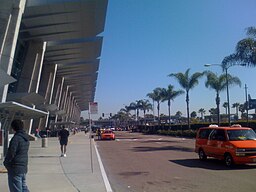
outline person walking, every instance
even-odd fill
[[[36,130],[36,135],[35,135],[37,138],[41,138],[40,133],[40,129],[38,127]]]
[[[23,129],[23,125],[24,126],[22,121],[17,119],[12,121],[11,126],[15,133],[10,142],[9,147],[6,154],[4,162],[3,161],[4,165],[8,171],[8,183],[10,192],[29,192],[29,190],[26,183],[26,176],[28,169],[28,158],[29,142],[29,138]]]
[[[68,142],[69,133],[68,129],[67,131],[63,125],[62,128],[59,132],[58,134],[61,148],[61,157],[66,157],[66,150]]]
[[[96,135],[98,136],[98,140],[102,139],[101,138],[101,131],[99,127],[96,131]]]

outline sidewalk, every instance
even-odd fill
[[[41,139],[30,142],[29,159],[29,171],[27,175],[27,183],[31,192],[101,192],[112,191],[106,188],[104,182],[106,182],[106,178],[104,178],[104,169],[103,172],[103,177],[100,166],[103,164],[97,158],[97,153],[95,149],[95,144],[93,140],[91,140],[92,148],[92,159],[93,169],[91,168],[90,141],[89,136],[84,134],[84,132],[80,132],[75,135],[70,136],[67,148],[67,157],[60,157],[60,148],[58,138],[48,138],[48,148],[41,148]],[[0,173],[0,192],[8,192],[7,173]],[[4,167],[0,162],[0,169]]]

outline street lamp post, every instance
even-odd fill
[[[228,66],[224,66],[221,64],[206,64],[203,66],[207,67],[214,66],[220,66],[225,70],[226,82],[227,97],[228,111],[228,125],[231,126],[230,110],[230,106],[229,95],[229,87],[228,76],[228,72],[227,72],[230,67],[233,66],[244,66],[247,64],[237,64]]]
[[[246,84],[245,85],[245,91],[246,105],[246,114],[247,126],[249,126],[249,122],[248,109],[249,111],[248,106],[249,108],[248,101],[248,95],[247,90],[248,88]]]
[[[226,81],[227,96],[228,110],[228,125],[231,126],[230,109],[230,105],[229,96],[229,87],[228,76],[227,69],[229,68],[223,68],[225,69]]]

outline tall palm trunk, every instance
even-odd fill
[[[136,117],[138,121],[139,119],[139,109],[137,108],[136,113]]]
[[[172,101],[168,100],[168,108],[169,122],[169,128],[171,128],[171,111],[170,113],[171,109],[171,102]]]
[[[153,105],[153,119],[155,123],[155,101],[156,100],[152,99]]]
[[[218,91],[216,94],[216,98],[217,112],[217,117],[218,125],[220,125],[220,99]]]
[[[146,111],[144,109],[143,111],[144,116],[143,121],[143,125],[145,131],[146,129],[146,122],[145,115]]]
[[[190,129],[191,128],[190,123],[189,110],[189,91],[186,92],[186,96],[187,110],[187,120],[188,128]]]
[[[160,124],[160,101],[157,102],[158,118],[158,127]]]
[[[236,107],[236,113],[238,119],[238,115],[239,107],[238,109],[239,106]]]
[[[203,121],[203,112],[201,112],[201,118]]]

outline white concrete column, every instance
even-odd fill
[[[13,59],[16,47],[19,31],[21,21],[23,12],[24,12],[26,0],[18,0],[14,1],[8,0],[1,0],[0,3],[1,6],[0,11],[1,12],[0,19],[2,21],[0,25],[0,45],[1,43],[0,50],[0,68],[4,71],[9,75],[11,74],[12,67],[13,63]],[[7,97],[8,85],[3,86],[5,87],[0,87],[0,96],[1,102],[5,102]]]
[[[65,96],[63,105],[63,109],[67,112],[67,108],[68,96],[69,91],[69,87],[68,85],[66,89]]]
[[[80,121],[81,111],[79,107],[78,108],[78,112],[76,118],[77,122],[79,122]]]
[[[61,82],[58,86],[59,90],[56,94],[55,99],[55,101],[59,110],[61,110],[61,99],[63,96],[63,91],[64,81],[64,77],[62,77],[61,80]],[[56,115],[55,122],[59,121],[58,120],[58,115]]]
[[[40,82],[42,71],[42,70],[44,55],[46,48],[46,42],[38,42],[32,41],[29,43],[29,47],[28,52],[26,56],[24,65],[21,74],[20,80],[17,87],[17,92],[24,92],[31,93],[33,92],[38,93]]]
[[[66,88],[64,88],[62,96],[60,105],[60,109],[65,111],[66,112],[67,112],[65,107],[66,107],[67,100],[68,94],[69,86],[66,86]],[[65,116],[64,117],[63,115],[62,120],[65,120]]]
[[[45,100],[45,104],[52,104],[52,100],[55,83],[56,74],[57,70],[57,64],[54,64],[50,65],[44,65],[44,67],[40,84],[40,92],[44,93]],[[49,113],[46,118],[41,118],[38,127],[42,129],[47,127],[49,119]]]
[[[67,112],[66,121],[69,121],[70,117],[71,110],[72,104],[72,92],[70,92],[69,95],[67,104],[66,109],[67,107]]]
[[[61,86],[60,87],[60,91],[57,99],[58,99],[57,105],[60,110],[61,104],[61,98],[63,98],[63,91],[64,81],[64,77],[62,77]]]
[[[73,95],[71,103],[70,115],[69,113],[70,120],[71,118],[73,121],[73,115],[75,104],[75,99]]]
[[[55,82],[56,75],[57,69],[57,64],[55,64],[54,67],[50,67],[54,69],[53,70],[51,69],[48,81],[46,92],[45,99],[46,99],[46,103],[50,104],[54,104],[52,102],[53,93]]]
[[[23,68],[21,74],[20,79],[17,86],[17,93],[30,93],[35,92],[33,93],[38,93],[40,82],[42,71],[42,70],[44,55],[46,48],[46,42],[38,42],[30,41],[29,44],[28,52],[26,56]],[[24,125],[29,128],[28,129],[28,133],[30,134],[32,129],[33,122],[33,118],[29,121],[24,121]],[[34,109],[35,107],[36,106],[32,105]]]
[[[65,110],[64,107],[65,100],[66,96],[65,98],[66,94],[67,91],[64,89],[62,95],[60,106],[61,111],[62,110]]]
[[[56,78],[55,82],[55,86],[53,90],[53,92],[52,103],[56,105],[57,106],[58,106],[58,102],[61,86],[61,80],[63,79],[57,78]]]

